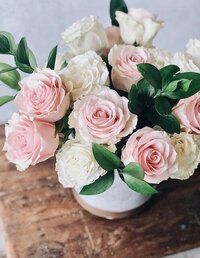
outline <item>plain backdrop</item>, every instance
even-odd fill
[[[51,48],[60,42],[60,33],[63,31],[75,21],[85,16],[92,14],[100,17],[101,22],[105,25],[110,25],[109,10],[109,0],[0,0],[0,30],[5,30],[11,32],[18,41],[22,36],[26,36],[29,45],[36,55],[39,65],[42,66],[46,60],[49,52]],[[183,50],[189,38],[200,38],[200,0],[194,0],[126,0],[128,7],[140,7],[145,8],[154,13],[158,14],[160,19],[164,21],[164,27],[159,33],[153,45],[174,51],[179,50]],[[14,103],[10,103],[0,108],[0,123],[5,123],[15,109]],[[13,92],[6,87],[2,86],[0,82],[0,96],[13,94]],[[0,62],[5,60],[4,57],[0,56]]]

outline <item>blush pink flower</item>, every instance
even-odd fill
[[[181,124],[182,129],[187,132],[189,133],[200,134],[200,93],[198,93],[186,99],[181,99],[178,103],[173,109],[173,114],[177,117]]]
[[[50,69],[47,68],[40,70],[23,79],[20,83],[21,91],[16,95],[15,102],[20,112],[28,115],[33,118],[41,119],[47,121],[54,122],[60,120],[65,114],[68,108],[69,108],[70,100],[69,94],[71,90],[66,88],[62,83],[60,76]]]
[[[105,27],[105,31],[108,41],[108,49],[107,47],[105,51],[104,51],[106,55],[107,55],[112,47],[116,44],[120,44],[122,41],[119,27],[115,26],[111,26],[106,28]]]
[[[127,142],[125,147],[122,152],[122,160],[126,166],[129,162],[136,162],[140,164],[144,170],[145,174],[144,180],[150,183],[154,183],[156,184],[168,179],[177,169],[176,158],[177,154],[173,146],[170,141],[170,139],[167,134],[163,131],[157,131],[153,129],[148,127],[144,127],[131,135]]]
[[[27,169],[30,165],[34,165],[38,163],[46,160],[53,156],[57,148],[59,143],[59,139],[58,135],[55,135],[55,125],[46,121],[32,120],[25,115],[19,115],[18,113],[14,113],[11,120],[9,122],[5,127],[5,132],[6,138],[4,146],[4,150],[9,161],[17,165],[17,167],[20,171]]]
[[[108,57],[109,63],[112,67],[112,81],[114,85],[115,88],[121,90],[129,92],[131,88],[132,84],[134,84],[138,82],[142,77],[140,73],[137,68],[137,64],[142,63],[151,63],[151,59],[149,54],[148,53],[144,48],[140,47],[136,47],[128,45],[115,45],[111,50]]]
[[[87,96],[80,100],[76,101],[74,105],[74,109],[69,117],[69,124],[71,128],[75,128],[76,132],[76,137],[81,140],[87,142],[95,142],[95,143],[111,145],[116,143],[126,136],[130,134],[136,128],[137,120],[137,116],[129,112],[128,105],[128,99],[124,97],[120,97],[116,91],[109,89],[103,88],[95,94]]]

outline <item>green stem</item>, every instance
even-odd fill
[[[163,92],[160,90],[158,90],[156,94],[153,98],[153,99],[157,98],[157,97],[162,95]]]
[[[0,75],[1,74],[12,71],[18,69],[18,67],[14,67],[6,69],[0,71]]]

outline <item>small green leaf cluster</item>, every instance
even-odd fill
[[[180,124],[176,117],[172,113],[172,109],[175,104],[181,99],[187,98],[200,91],[200,74],[191,72],[184,73],[180,73],[179,67],[175,65],[170,65],[166,66],[159,70],[151,64],[146,63],[142,63],[137,65],[139,71],[144,78],[138,82],[137,85],[132,85],[132,87],[128,97],[129,101],[129,110],[133,113],[138,115],[146,121],[152,126],[158,125],[162,128],[167,132],[172,134],[175,133],[180,133]]]
[[[68,116],[66,114],[62,119],[56,122],[55,123],[56,130],[55,133],[56,135],[59,134],[60,141],[59,148],[66,142],[71,134],[75,135],[75,130],[71,128],[69,128],[68,120]]]
[[[94,195],[99,194],[105,191],[110,188],[114,181],[115,170],[117,170],[122,180],[126,183],[128,187],[135,191],[144,195],[151,195],[157,193],[156,189],[144,181],[144,172],[142,167],[138,163],[132,162],[125,166],[119,157],[114,153],[113,153],[103,146],[98,144],[93,144],[92,146],[93,154],[97,162],[103,169],[107,171],[105,175],[96,180],[94,183],[84,186],[79,194],[86,195]]]
[[[19,84],[21,77],[17,69],[25,73],[33,73],[37,66],[37,62],[35,57],[31,49],[27,45],[27,41],[23,36],[17,45],[11,33],[4,31],[0,31],[0,54],[7,55],[12,55],[14,58],[15,66],[12,66],[5,63],[0,63],[0,82],[2,82],[6,85],[15,90],[18,91],[20,90]],[[55,64],[57,52],[57,46],[51,50],[48,58],[47,67],[53,69],[55,68]],[[4,105],[15,98],[15,96],[4,96],[0,98],[0,106]]]

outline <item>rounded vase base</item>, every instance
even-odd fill
[[[81,206],[87,211],[92,214],[99,217],[111,220],[117,219],[121,219],[129,217],[138,213],[142,211],[148,204],[151,198],[149,200],[139,207],[131,210],[120,212],[111,212],[99,209],[94,207],[90,205],[81,198],[77,192],[73,189],[72,190],[73,194],[76,200],[80,205]]]

